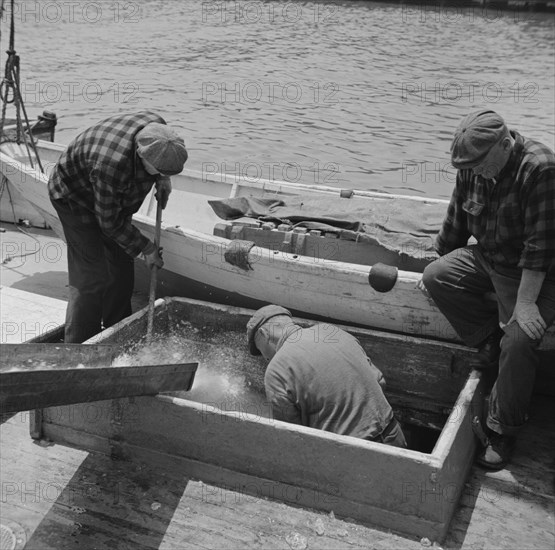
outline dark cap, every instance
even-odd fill
[[[181,172],[188,156],[184,141],[181,137],[177,135],[174,131],[164,124],[152,122],[148,124],[138,132],[135,139],[140,156],[153,166],[156,170],[165,175],[175,175]]]
[[[250,352],[253,355],[259,355],[261,354],[255,344],[255,336],[258,329],[273,317],[284,315],[291,317],[290,311],[278,305],[267,305],[256,311],[247,324],[247,339]]]
[[[464,118],[455,132],[451,147],[451,161],[453,166],[457,169],[463,169],[472,168],[480,164],[487,155],[492,147],[509,132],[505,123],[502,117],[492,110],[484,110],[469,114]]]

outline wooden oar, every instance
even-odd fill
[[[155,296],[157,283],[157,276],[158,266],[154,265],[151,268],[150,280],[149,303],[146,340],[148,344],[151,342],[152,336],[154,313]],[[156,222],[154,242],[155,250],[158,251],[160,246],[161,223],[162,217],[162,209],[161,202],[157,200]]]

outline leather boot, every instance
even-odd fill
[[[478,347],[478,351],[475,357],[471,361],[473,367],[479,370],[494,368],[498,362],[500,354],[500,341],[504,333],[499,327]]]
[[[491,430],[488,430],[488,445],[480,452],[476,462],[485,468],[492,470],[499,470],[505,468],[511,457],[516,441],[515,437],[506,435],[499,434]]]

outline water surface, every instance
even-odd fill
[[[20,2],[16,19],[16,49],[21,57],[23,95],[31,112],[51,109],[59,115],[58,140],[66,144],[78,131],[108,115],[142,109],[156,110],[183,134],[190,152],[189,167],[206,173],[220,170],[256,179],[263,178],[431,196],[449,197],[453,183],[453,171],[449,164],[449,143],[456,125],[468,111],[489,107],[503,114],[511,126],[554,147],[555,138],[554,81],[554,19],[552,14],[482,11],[475,7],[455,9],[357,1],[329,2],[238,1],[204,2],[197,0],[136,0],[132,2]],[[7,26],[3,24],[2,51],[6,50]]]

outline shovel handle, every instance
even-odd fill
[[[158,266],[154,265],[151,268],[150,279],[149,300],[149,304],[147,326],[147,342],[150,342],[152,337],[154,310],[155,298],[157,282],[157,276]],[[157,200],[156,221],[154,242],[155,250],[159,252],[161,232],[162,209],[161,202]]]

